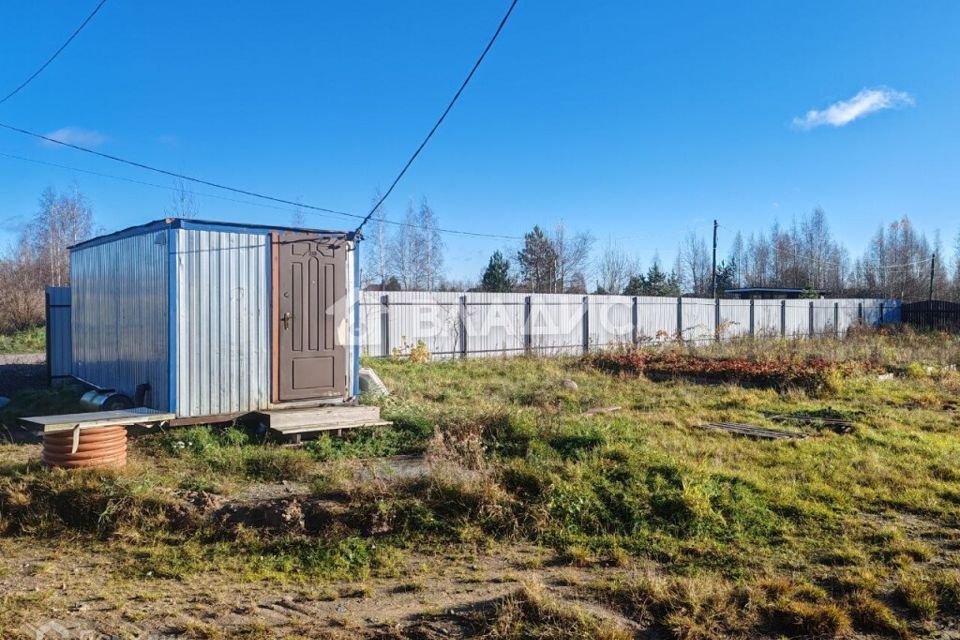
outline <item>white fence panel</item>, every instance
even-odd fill
[[[841,299],[837,301],[837,330],[839,335],[843,335],[851,328],[859,325],[860,321],[859,316],[859,300],[854,300]]]
[[[681,303],[682,315],[682,335],[685,340],[697,343],[704,343],[715,339],[715,303],[713,299],[691,298],[683,298]]]
[[[389,295],[374,291],[362,291],[360,298],[360,342],[362,355],[373,356],[389,355],[389,351],[385,351],[385,345],[383,338],[381,321],[383,313],[381,302],[382,295]]]
[[[578,354],[589,348],[602,348],[619,344],[661,342],[677,339],[679,312],[683,339],[700,344],[715,340],[717,303],[710,299],[661,297],[561,294],[426,292],[362,292],[360,329],[363,354],[376,357],[389,355],[395,350],[404,354],[421,339],[435,357],[516,355],[530,352],[545,355]],[[808,337],[812,329],[818,335],[841,334],[860,323],[878,325],[882,306],[884,323],[898,322],[901,316],[898,300],[846,299],[756,300],[752,301],[723,299],[719,301],[720,339],[749,336],[766,337]]]
[[[589,346],[603,347],[633,343],[633,298],[628,296],[600,295],[588,296],[589,312],[588,320],[589,332]]]
[[[751,329],[750,323],[751,309],[750,311],[751,304],[749,300],[725,300],[720,300],[720,334],[721,338],[729,338],[749,336]]]
[[[432,355],[439,358],[450,357],[459,353],[460,324],[459,320],[460,294],[445,292],[392,292],[389,299],[390,313],[387,333],[391,347],[404,354],[422,340]]]
[[[813,307],[813,330],[816,335],[832,335],[836,332],[835,315],[835,301],[826,299],[807,301]]]
[[[677,298],[638,296],[637,300],[638,318],[638,338],[641,342],[654,341],[662,342],[673,339],[677,332]]]
[[[755,335],[759,337],[780,337],[782,326],[782,300],[754,300],[755,327]]]
[[[809,336],[810,326],[810,308],[808,300],[785,300],[784,327],[784,335],[787,337],[800,337]]]
[[[564,294],[537,294],[532,296],[530,328],[531,338],[531,345],[534,351],[540,354],[574,354],[582,352],[584,343],[583,330],[584,303],[583,296]]]
[[[525,309],[527,296],[523,294],[468,293],[466,307],[467,316],[466,323],[467,347],[470,355],[485,356],[499,356],[523,354],[525,348],[524,339]]]

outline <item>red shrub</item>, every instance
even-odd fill
[[[842,374],[863,371],[861,363],[835,363],[819,358],[768,360],[753,360],[741,358],[711,358],[676,351],[628,350],[596,353],[588,357],[589,364],[608,372],[642,374],[655,378],[689,378],[703,382],[729,383],[785,389],[792,387],[816,391],[834,386]]]

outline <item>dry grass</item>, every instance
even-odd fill
[[[52,474],[10,455],[0,469],[0,530],[27,545],[40,536],[59,541],[82,539],[109,541],[116,574],[128,580],[183,579],[210,573],[238,582],[305,580],[336,587],[346,581],[388,580],[396,597],[427,592],[444,562],[430,562],[414,579],[404,574],[402,558],[412,550],[432,549],[439,557],[452,546],[539,545],[555,553],[516,568],[541,575],[557,562],[573,573],[561,594],[534,586],[521,589],[481,622],[489,637],[618,638],[642,628],[676,639],[768,636],[841,637],[853,634],[908,635],[945,624],[960,613],[960,564],[954,558],[960,524],[960,439],[957,406],[959,346],[953,337],[885,333],[854,335],[850,341],[748,342],[704,348],[706,357],[721,357],[735,349],[746,358],[852,359],[899,372],[893,380],[879,381],[875,373],[843,376],[824,393],[673,381],[662,382],[601,372],[579,359],[499,359],[421,363],[393,360],[373,363],[394,393],[377,401],[396,429],[358,432],[342,440],[325,438],[297,452],[267,445],[241,430],[184,429],[138,441],[132,469],[113,474]],[[799,425],[810,437],[797,443],[756,441],[697,429],[705,421],[747,422],[778,429],[773,413],[826,413],[854,421],[850,434]],[[272,512],[234,522],[217,517],[217,509],[183,512],[187,490],[228,502],[281,480],[294,480],[311,489],[287,502],[269,502]],[[364,460],[413,451],[424,453],[424,474],[393,474]],[[587,408],[614,405],[621,411],[585,416]],[[591,584],[578,576],[586,571],[603,578]],[[575,606],[568,601],[571,592],[586,600]],[[569,377],[578,383],[576,391],[560,383]],[[469,574],[482,583],[482,565]]]

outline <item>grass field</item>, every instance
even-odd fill
[[[46,336],[45,327],[41,326],[19,331],[9,334],[4,334],[0,333],[0,354],[9,353],[24,353],[41,352],[45,350],[45,346]]]
[[[300,449],[280,448],[241,428],[189,428],[138,438],[125,472],[65,473],[40,469],[36,447],[6,445],[0,451],[0,633],[9,638],[50,617],[108,634],[165,633],[189,638],[446,637],[534,638],[919,637],[959,626],[960,613],[960,340],[953,336],[866,332],[842,340],[752,342],[573,358],[520,358],[416,363],[373,361],[393,395],[375,401],[396,427],[318,440]],[[802,441],[753,440],[699,428],[704,421],[740,422],[807,433]],[[849,418],[851,430],[773,423],[771,416],[784,413]],[[21,413],[45,399],[37,393],[11,408]]]

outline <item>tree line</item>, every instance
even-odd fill
[[[409,203],[401,220],[389,220],[382,209],[375,212],[365,231],[361,280],[364,288],[378,290],[470,290],[490,292],[585,293],[663,296],[711,296],[714,279],[719,293],[738,287],[790,287],[837,296],[924,299],[929,295],[932,270],[934,298],[960,300],[960,232],[954,241],[952,258],[948,258],[939,231],[930,239],[905,217],[877,228],[862,255],[855,257],[832,234],[825,212],[819,207],[785,225],[775,222],[767,229],[745,235],[738,231],[732,234],[726,253],[717,257],[716,271],[705,235],[691,231],[680,240],[672,266],[666,267],[656,255],[646,266],[613,239],[599,246],[589,232],[572,232],[562,224],[549,229],[538,225],[525,234],[519,247],[496,249],[475,282],[451,281],[444,273],[444,244],[437,213],[425,197]],[[76,186],[63,191],[50,187],[41,194],[37,210],[21,228],[15,242],[0,253],[0,332],[9,332],[43,323],[44,287],[69,285],[69,247],[94,235],[93,208]],[[199,206],[181,182],[163,213],[176,217],[196,217]],[[302,214],[293,214],[293,224],[303,226]]]
[[[828,294],[834,296],[898,298],[908,300],[926,299],[930,292],[931,272],[935,299],[960,299],[960,232],[956,237],[952,259],[947,256],[938,231],[931,241],[905,217],[877,229],[862,256],[853,259],[845,246],[833,237],[825,212],[820,207],[784,226],[776,221],[768,229],[746,235],[735,231],[726,254],[718,255],[716,266],[705,236],[691,230],[680,241],[672,267],[667,270],[656,255],[646,269],[617,243],[609,242],[593,251],[594,240],[587,234],[577,234],[569,244],[562,226],[551,235],[538,226],[524,236],[522,247],[513,254],[499,249],[492,255],[475,288],[482,291],[555,293],[559,292],[665,296],[685,295],[711,297],[714,283],[720,296],[728,289],[746,287],[802,288],[810,295]]]

